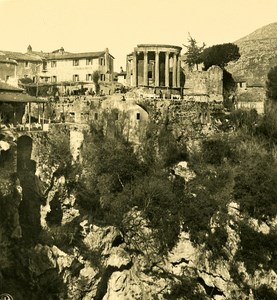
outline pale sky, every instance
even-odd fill
[[[187,44],[188,32],[197,40],[200,46],[204,41],[209,46],[222,43],[233,42],[261,27],[277,21],[277,0],[0,0],[0,50],[7,50],[25,52],[29,43],[35,51],[52,51],[63,46],[68,52],[88,52],[101,51],[108,47],[110,52],[115,58],[115,71],[118,71],[121,65],[125,70],[126,62],[126,55],[131,52],[137,44],[150,43],[169,44],[181,46]]]

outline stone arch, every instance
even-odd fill
[[[137,105],[143,109],[149,116],[150,113],[149,108],[145,105],[141,103],[136,102],[136,106]]]

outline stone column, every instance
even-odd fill
[[[144,61],[143,76],[143,82],[144,86],[148,86],[148,54],[146,50],[144,53]]]
[[[169,52],[166,52],[165,55],[165,86],[168,87],[169,87]]]
[[[155,86],[157,86],[158,88],[159,84],[159,51],[156,51],[155,56]]]
[[[181,64],[180,55],[178,55],[177,66],[177,87],[181,88],[179,87],[181,87],[180,84],[180,80],[181,68]]]
[[[137,54],[136,50],[134,50],[133,55],[133,63],[132,70],[133,68],[132,78],[133,76],[132,81],[132,86],[137,87]]]
[[[172,85],[175,89],[177,83],[176,80],[178,79],[176,78],[177,72],[177,55],[178,54],[174,53],[173,58],[173,72],[172,81]]]

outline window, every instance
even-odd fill
[[[88,58],[87,60],[86,58],[86,65],[92,65],[93,63],[93,59],[92,58]]]
[[[98,113],[95,113],[94,115],[94,119],[97,120],[98,120]]]
[[[91,81],[92,79],[92,74],[86,74],[86,81]]]
[[[140,113],[137,113],[136,115],[136,119],[139,120],[140,120]]]
[[[27,68],[29,67],[29,62],[27,61],[26,60],[24,65],[26,69]]]
[[[105,81],[105,74],[101,74],[100,76],[100,80],[103,81]]]
[[[57,63],[56,61],[51,61],[51,66],[52,68],[56,67]]]
[[[105,65],[105,58],[100,58],[100,65],[106,66]]]
[[[51,79],[52,83],[58,82],[57,81],[57,76],[52,76],[52,81]]]
[[[74,74],[73,76],[73,80],[74,82],[79,81],[79,75],[78,74]]]
[[[79,60],[78,59],[74,59],[73,62],[73,66],[79,66]]]
[[[116,121],[117,119],[118,121],[119,115],[119,113],[116,112],[114,116]]]

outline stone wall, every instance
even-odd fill
[[[212,66],[207,71],[203,71],[193,70],[191,72],[188,68],[185,74],[184,97],[184,99],[188,100],[197,101],[206,101],[207,98],[210,101],[223,101],[223,72],[221,68],[217,66]],[[203,97],[206,100],[202,100]]]

